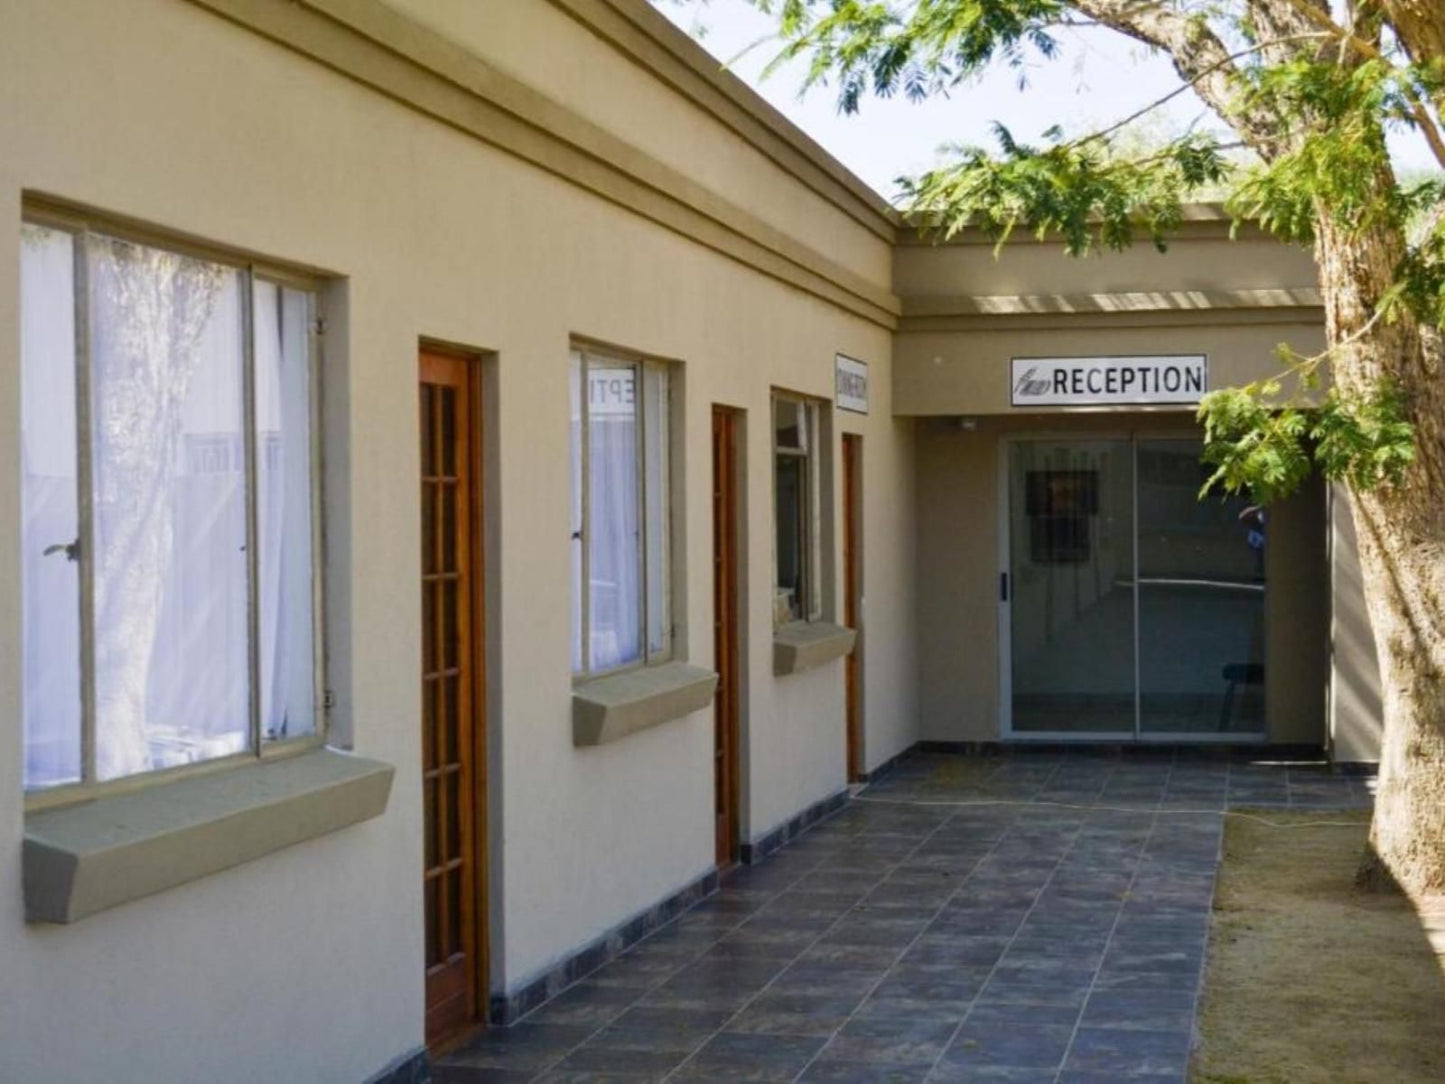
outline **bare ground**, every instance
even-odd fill
[[[1445,1079],[1445,901],[1426,901],[1418,907],[1403,895],[1368,893],[1355,887],[1354,876],[1367,839],[1368,813],[1261,813],[1277,825],[1348,822],[1345,827],[1274,827],[1241,817],[1228,817],[1199,1021],[1201,1036],[1190,1071],[1193,1084],[1346,1084],[1438,1084]]]

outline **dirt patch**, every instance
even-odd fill
[[[1364,893],[1353,880],[1366,839],[1368,814],[1265,813],[1270,822],[1295,825],[1312,821],[1348,822],[1348,826],[1284,829],[1237,817],[1227,818],[1224,857],[1213,917],[1200,1021],[1201,1040],[1190,1070],[1194,1084],[1299,1084],[1303,1082],[1420,1084],[1445,1082],[1445,909],[1439,903],[1417,907],[1403,896]]]

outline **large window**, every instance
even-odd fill
[[[572,670],[581,677],[668,658],[671,652],[669,490],[669,372],[666,364],[617,358],[578,349],[571,359],[572,581]]]
[[[820,473],[819,453],[821,446],[818,401],[777,394],[773,399],[775,522],[775,575],[774,624],[817,619],[821,616]]]
[[[24,784],[29,790],[95,783],[232,755],[252,754],[318,733],[319,587],[315,573],[313,294],[247,269],[57,222],[27,222],[22,229],[21,308]]]

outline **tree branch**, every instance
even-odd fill
[[[1291,6],[1325,31],[1369,58],[1386,63],[1391,63],[1373,43],[1360,37],[1347,28],[1341,26],[1325,13],[1311,6],[1304,0],[1286,0]],[[1428,110],[1408,80],[1402,80],[1400,85],[1403,93],[1410,104],[1410,112],[1438,163],[1445,169],[1445,142]]]
[[[1233,82],[1238,74],[1235,59],[1219,37],[1199,20],[1170,7],[1127,0],[1072,0],[1073,8],[1124,35],[1167,52],[1180,75],[1225,122],[1236,129],[1263,158],[1272,158],[1279,148],[1278,118],[1262,109],[1241,107],[1236,101]]]
[[[1081,146],[1106,137],[1125,127],[1191,89],[1225,65],[1264,49],[1295,41],[1325,38],[1329,36],[1323,32],[1314,32],[1287,36],[1260,43],[1231,54],[1220,61],[1211,64],[1170,92],[1107,127],[1091,133],[1066,145],[1071,146]]]

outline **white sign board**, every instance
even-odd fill
[[[1059,358],[1011,358],[1011,406],[1018,407],[1168,404],[1196,404],[1208,390],[1207,359],[1204,355],[1167,355],[1163,356],[1114,356]]]
[[[838,409],[864,414],[868,412],[868,364],[838,353],[835,357],[835,401]]]

